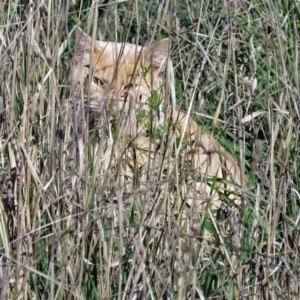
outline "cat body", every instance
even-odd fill
[[[115,183],[123,187],[125,194],[131,195],[142,188],[151,185],[156,187],[160,181],[162,186],[167,182],[168,189],[174,197],[179,197],[190,206],[194,207],[198,212],[203,211],[208,202],[213,209],[220,209],[223,201],[220,195],[227,193],[236,205],[240,204],[238,189],[240,185],[240,169],[232,155],[218,143],[212,135],[203,133],[196,122],[184,112],[165,108],[169,106],[162,101],[153,108],[153,98],[164,99],[163,78],[169,56],[169,40],[165,39],[148,47],[142,47],[133,44],[95,41],[78,28],[74,28],[75,42],[75,64],[72,74],[73,87],[76,94],[87,99],[87,106],[93,116],[99,113],[99,119],[106,119],[108,114],[102,112],[111,109],[115,120],[109,123],[108,133],[102,135],[97,152],[98,158],[95,163],[101,176],[111,178],[112,182],[108,187]],[[117,128],[112,131],[114,124]]]

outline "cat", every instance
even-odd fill
[[[73,90],[78,99],[86,98],[86,108],[91,112],[87,118],[93,118],[98,114],[102,128],[104,123],[108,124],[106,133],[102,130],[101,141],[98,145],[97,153],[98,157],[95,167],[101,175],[111,175],[112,184],[118,182],[124,189],[124,194],[131,195],[150,185],[163,188],[166,184],[170,194],[179,197],[196,212],[203,211],[208,203],[212,209],[221,209],[223,201],[221,195],[228,194],[234,206],[238,207],[240,203],[239,188],[241,184],[241,171],[233,156],[210,134],[204,133],[191,116],[184,112],[169,108],[161,99],[167,98],[164,89],[164,75],[169,58],[170,48],[170,40],[164,39],[151,45],[143,47],[128,43],[119,43],[94,40],[80,29],[76,27],[73,32],[75,39],[75,62],[72,74]]]

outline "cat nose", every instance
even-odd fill
[[[110,100],[108,97],[101,95],[92,95],[87,99],[88,103],[88,107],[93,111],[101,112],[108,104]]]

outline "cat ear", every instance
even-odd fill
[[[91,37],[90,37],[82,31],[79,27],[75,27],[72,33],[73,36],[75,40],[75,60],[79,62],[85,60],[89,61],[91,52],[92,42]]]
[[[169,39],[164,39],[159,42],[146,48],[145,50],[145,54],[146,62],[152,65],[152,69],[155,74],[156,72],[159,76],[165,69],[166,64],[167,60],[169,57],[170,43]]]

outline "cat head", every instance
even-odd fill
[[[165,39],[147,47],[142,47],[127,43],[120,43],[100,41],[93,41],[91,37],[86,34],[79,28],[75,28],[73,32],[75,39],[75,64],[72,75],[72,79],[76,90],[78,91],[83,89],[84,93],[90,95],[90,108],[93,110],[98,110],[102,108],[104,104],[114,101],[120,109],[129,98],[134,99],[135,103],[144,105],[152,95],[152,91],[158,91],[162,84],[162,75],[165,69],[169,53],[169,40]]]

